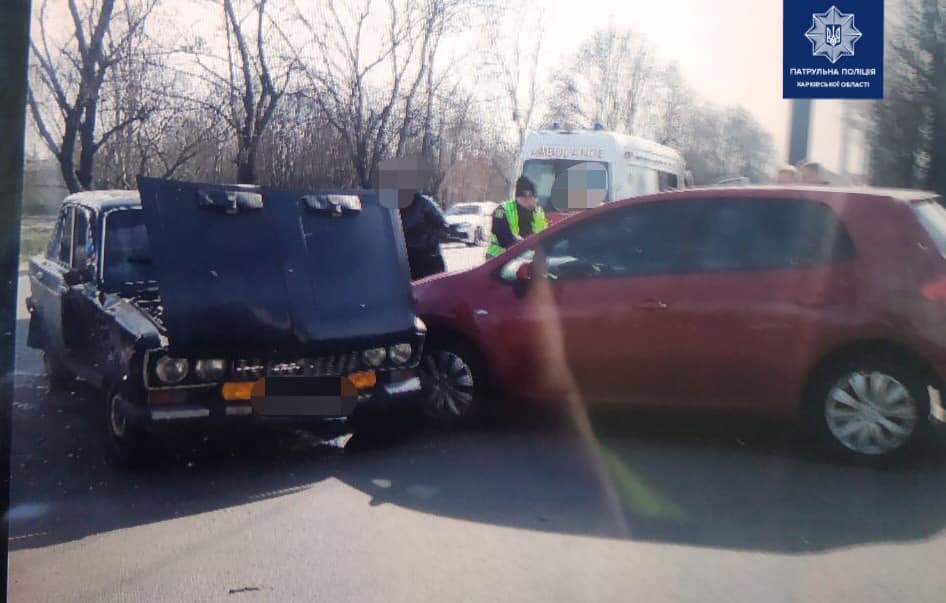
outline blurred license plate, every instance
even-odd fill
[[[337,396],[341,394],[341,387],[342,379],[338,377],[267,377],[265,381],[266,396]]]
[[[272,416],[345,416],[351,414],[357,401],[356,396],[342,396],[342,379],[337,377],[330,378],[310,377],[268,377],[265,383],[266,396],[252,399],[253,410],[259,415]]]

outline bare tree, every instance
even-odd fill
[[[37,34],[31,42],[32,66],[28,97],[31,118],[40,137],[58,161],[64,182],[71,192],[94,188],[95,154],[113,137],[134,123],[147,118],[152,108],[143,104],[137,111],[125,115],[123,119],[108,124],[104,132],[99,133],[99,111],[102,99],[102,90],[112,69],[130,50],[138,39],[157,0],[125,0],[116,8],[115,0],[79,4],[79,0],[67,0],[73,28],[66,40],[58,40],[47,29],[48,4],[43,0],[35,21]]]
[[[369,16],[382,11],[373,0],[366,0],[358,5],[339,6],[334,0],[328,0],[325,13],[329,17],[321,21],[313,21],[299,11],[299,19],[305,27],[314,50],[314,57],[305,72],[310,82],[310,98],[317,104],[332,126],[344,139],[357,183],[362,186],[369,186],[374,168],[387,152],[389,128],[396,103],[400,100],[402,84],[417,48],[411,27],[417,18],[412,2],[400,7],[394,0],[387,1],[387,21],[380,47],[375,53],[366,53],[362,41],[369,36],[367,24]],[[379,85],[372,86],[372,76],[386,66],[389,71],[388,84],[383,88]]]
[[[927,188],[946,195],[946,2],[942,0],[905,0],[894,7],[885,68],[885,98],[875,103],[870,114],[867,136],[870,146],[871,182],[882,185]]]
[[[211,149],[209,142],[220,137],[220,120],[217,115],[191,103],[179,100],[188,95],[190,82],[174,66],[175,48],[142,32],[135,43],[115,64],[102,89],[99,114],[109,123],[124,123],[131,116],[147,112],[148,119],[134,121],[113,136],[102,147],[96,157],[96,185],[112,188],[134,188],[136,174],[150,174],[167,178],[179,173],[199,155]],[[149,28],[165,28],[171,25],[161,21],[161,15],[154,15],[149,22]]]
[[[510,111],[510,118],[515,127],[517,148],[521,148],[527,132],[533,125],[537,101],[538,74],[544,39],[544,29],[539,25],[526,35],[517,27],[515,31],[494,31],[492,37],[503,41],[497,44],[491,44],[492,52],[488,58],[499,73],[504,100]],[[535,21],[536,6],[527,4],[509,16],[503,15],[502,21],[516,23]]]
[[[635,133],[638,127],[637,118],[647,91],[654,83],[656,70],[646,40],[635,32],[607,29],[597,31],[580,48],[566,69],[559,71],[553,79],[552,86],[553,91],[550,117],[558,121],[588,127],[597,122],[607,129]]]
[[[744,176],[755,182],[765,182],[769,180],[775,152],[772,138],[745,109],[738,107],[719,109],[704,103],[700,108],[694,107],[685,123],[688,133],[678,148],[684,155],[688,166],[698,184],[711,184],[725,177]]]
[[[688,126],[692,116],[697,110],[697,96],[681,75],[676,65],[672,64],[659,71],[655,78],[652,100],[640,108],[638,133],[661,144],[676,147],[681,147],[689,142]]]
[[[221,57],[216,47],[199,37],[178,50],[192,62],[197,73],[182,70],[191,80],[191,91],[169,91],[166,96],[185,106],[197,107],[212,114],[226,130],[233,143],[231,149],[220,148],[220,152],[229,152],[236,170],[235,177],[239,183],[256,184],[258,179],[257,170],[259,146],[271,123],[276,110],[299,68],[294,58],[276,49],[276,43],[282,39],[282,30],[270,14],[267,0],[254,0],[248,10],[242,12],[239,0],[214,1],[221,10],[225,43]]]
[[[443,36],[460,28],[462,17],[470,8],[463,0],[365,0],[355,3],[339,3],[334,0],[325,0],[321,18],[312,18],[298,10],[298,19],[306,33],[304,42],[297,45],[297,55],[305,66],[309,85],[307,93],[346,144],[356,184],[370,186],[373,173],[382,158],[411,151],[431,155],[435,97],[444,73],[434,65]],[[419,149],[412,148],[415,141],[420,141]]]
[[[237,149],[235,161],[238,182],[252,184],[257,182],[256,167],[258,145],[271,120],[278,103],[288,87],[295,65],[294,61],[288,61],[281,73],[274,79],[269,63],[264,25],[267,20],[266,9],[267,0],[257,0],[250,13],[255,23],[255,46],[244,25],[245,17],[238,16],[232,0],[222,0],[226,23],[227,57],[227,74],[225,80],[219,80],[225,87],[227,106],[220,114],[236,135]]]
[[[534,128],[537,115],[540,109],[538,93],[544,42],[544,29],[541,25],[542,6],[534,2],[527,2],[514,8],[506,7],[494,8],[490,19],[485,28],[487,49],[484,53],[486,78],[495,83],[495,97],[488,99],[489,104],[504,110],[496,112],[491,130],[489,144],[493,151],[491,158],[492,168],[506,180],[507,195],[511,192],[513,184],[517,176],[515,172],[517,157],[529,130]],[[519,25],[524,22],[540,24],[524,31]]]
[[[272,122],[260,144],[259,165],[261,182],[273,185],[294,187],[345,186],[354,180],[346,144],[341,135],[333,129],[316,103],[299,93],[285,95],[274,114]]]

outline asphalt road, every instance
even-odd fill
[[[37,353],[20,346],[14,410],[9,600],[14,601],[629,601],[946,601],[946,537],[946,446],[938,446],[910,466],[890,471],[853,467],[825,460],[777,426],[702,420],[664,420],[620,414],[592,416],[595,436],[587,439],[568,417],[535,417],[486,431],[418,434],[392,447],[354,452],[343,437],[326,443],[300,430],[188,436],[168,447],[165,460],[147,472],[116,472],[104,463],[98,437],[97,394],[82,385],[69,392],[48,392]],[[450,268],[474,261],[480,250],[449,249]],[[19,321],[18,336],[25,336],[25,320]]]

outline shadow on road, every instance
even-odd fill
[[[367,462],[347,465],[334,476],[372,495],[372,504],[395,504],[438,515],[526,529],[734,549],[801,553],[869,543],[926,539],[941,531],[946,523],[942,509],[946,501],[946,466],[942,450],[931,451],[931,456],[899,470],[879,470],[825,461],[777,428],[747,422],[736,425],[712,425],[707,433],[705,421],[670,422],[648,417],[626,415],[616,423],[611,415],[598,429],[597,449],[607,477],[618,497],[622,518],[614,518],[601,485],[595,480],[592,461],[576,435],[565,425],[556,429],[506,430],[427,439],[427,453],[420,453],[418,441]]]
[[[669,421],[623,414],[595,417],[597,440],[589,449],[566,419],[527,421],[483,431],[417,435],[394,446],[346,454],[343,441],[326,442],[304,431],[283,429],[185,437],[171,445],[154,468],[138,473],[116,471],[104,463],[98,434],[97,393],[82,386],[71,392],[48,393],[44,378],[22,377],[17,382],[13,424],[11,550],[34,548],[78,540],[91,535],[249,503],[316,487],[324,480],[337,479],[371,496],[371,505],[395,505],[435,515],[530,530],[747,550],[799,553],[877,542],[898,542],[929,538],[943,529],[946,500],[946,457],[941,446],[909,468],[882,471],[836,464],[821,459],[771,426],[690,419]],[[596,474],[600,467],[619,502],[619,518]]]

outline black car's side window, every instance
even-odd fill
[[[79,269],[94,269],[96,264],[96,257],[93,231],[94,221],[91,212],[84,208],[75,208],[73,216],[74,227],[73,232],[72,268]]]
[[[58,261],[60,254],[62,233],[66,215],[67,215],[68,208],[61,208],[53,229],[52,235],[46,250],[46,257],[50,260]]]
[[[71,265],[71,259],[73,232],[73,206],[66,206],[62,211],[55,239],[55,243],[53,259],[67,266]]]
[[[693,261],[696,268],[702,271],[743,270],[757,270],[813,266],[851,258],[854,254],[853,244],[839,220],[828,206],[815,202],[780,199],[733,199],[710,202],[700,222],[701,226]]]
[[[619,276],[655,274],[676,272],[683,269],[680,260],[687,246],[695,215],[702,203],[693,201],[647,203],[626,208],[577,225],[550,243],[546,254],[549,274],[554,278],[580,278],[598,276]]]

